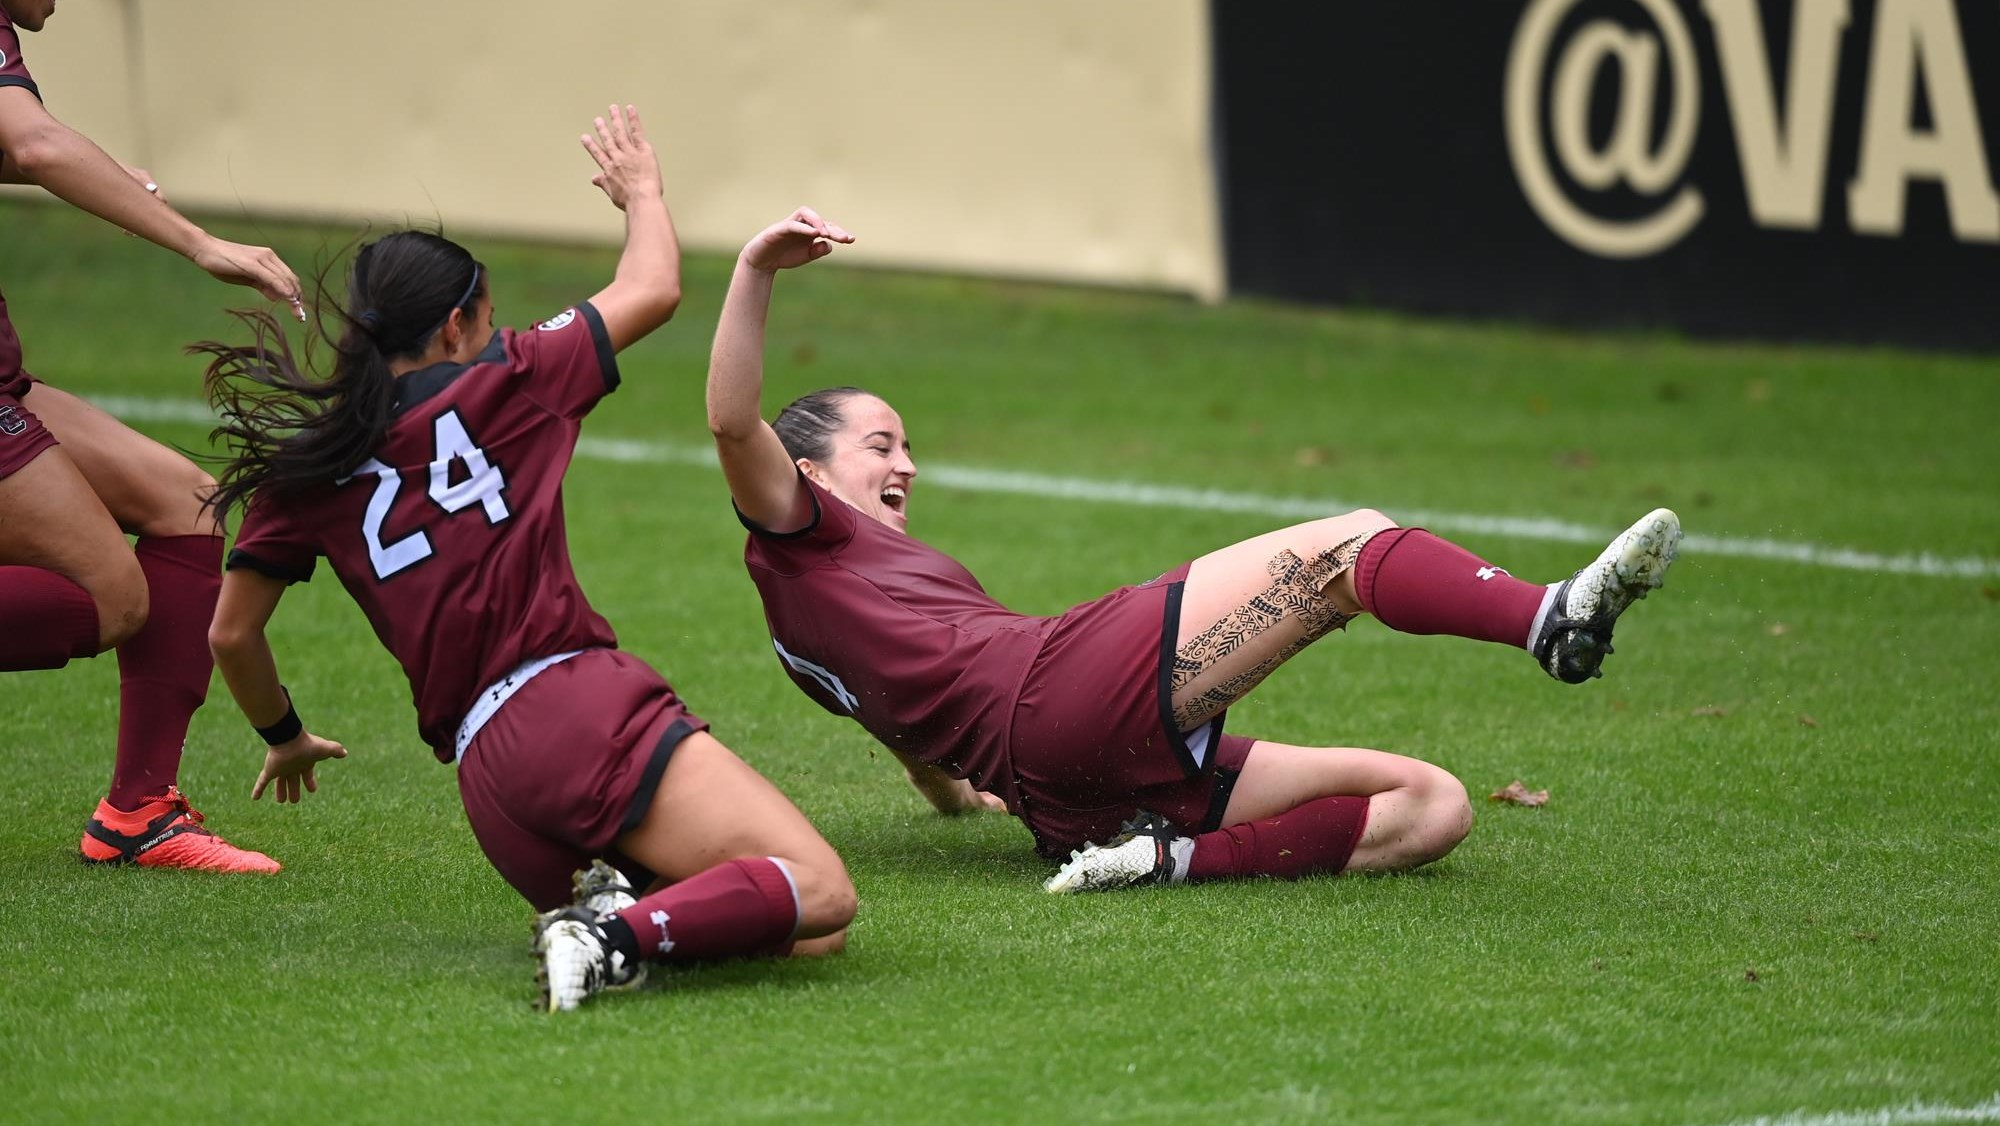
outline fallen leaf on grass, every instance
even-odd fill
[[[1557,467],[1587,470],[1595,468],[1599,461],[1598,456],[1592,451],[1585,449],[1572,449],[1558,452],[1553,458],[1553,462]]]
[[[1803,726],[1816,729],[1820,726],[1817,720],[1809,714],[1803,713],[1799,713],[1798,720]]]
[[[1722,717],[1728,715],[1728,708],[1721,706],[1704,706],[1692,709],[1690,715],[1696,717]]]
[[[1522,781],[1517,779],[1501,789],[1489,795],[1489,801],[1510,803],[1530,807],[1538,807],[1546,804],[1549,799],[1549,791],[1545,789],[1536,791],[1529,791]]]
[[[2000,587],[1988,586],[1983,586],[1980,593],[1989,600],[2000,601]]]
[[[1869,943],[1873,943],[1877,942],[1879,937],[1877,933],[1868,931],[1856,931],[1852,936],[1855,940]]]
[[[1293,459],[1296,466],[1303,468],[1309,468],[1327,465],[1333,459],[1330,453],[1324,446],[1302,446],[1296,450]]]
[[[1744,977],[1747,982],[1755,983],[1761,980],[1759,975],[1754,968],[1746,968]]]
[[[1790,628],[1786,623],[1780,622],[1773,622],[1767,628],[1767,633],[1773,637],[1781,637],[1790,632]]]

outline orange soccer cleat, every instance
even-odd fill
[[[177,787],[170,786],[164,795],[144,802],[136,811],[126,813],[101,800],[93,817],[87,823],[80,849],[84,861],[103,864],[133,863],[143,867],[176,868],[227,873],[276,874],[282,866],[264,854],[235,847],[203,826],[204,815],[193,808]]]

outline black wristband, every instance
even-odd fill
[[[269,745],[274,746],[289,742],[299,736],[304,730],[296,709],[292,704],[288,689],[280,688],[285,691],[288,707],[286,714],[278,721],[270,726],[256,727],[257,734]]]

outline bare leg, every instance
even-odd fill
[[[139,537],[134,553],[147,585],[149,610],[146,625],[119,645],[120,719],[116,761],[106,800],[114,811],[134,812],[146,801],[170,792],[177,780],[190,719],[206,698],[212,664],[206,638],[220,591],[223,543],[219,524],[201,503],[214,481],[187,458],[130,429],[105,412],[59,389],[38,385],[27,398],[43,422],[64,445],[91,488],[121,527]]]
[[[838,949],[857,906],[854,888],[838,855],[780,791],[713,737],[701,731],[686,738],[675,751],[660,784],[653,806],[640,826],[616,840],[617,848],[668,881],[681,881],[734,859],[770,857],[782,861],[792,876],[800,900],[797,939],[794,953],[826,953]]]
[[[148,610],[147,586],[141,569],[113,519],[62,446],[47,450],[0,483],[0,565],[28,566],[52,572],[87,591],[98,612],[100,653],[121,643],[145,624]]]
[[[219,536],[223,530],[201,502],[215,482],[205,471],[172,449],[130,429],[114,417],[71,394],[47,385],[35,385],[25,400],[58,440],[110,515],[125,532],[144,537]]]
[[[1298,651],[1362,611],[1353,587],[1353,564],[1368,536],[1395,524],[1378,511],[1359,511],[1278,530],[1205,555],[1192,564],[1184,586],[1173,679],[1173,703],[1176,723],[1183,731],[1194,728],[1230,706]]]
[[[1373,750],[1345,748],[1305,748],[1259,740],[1253,746],[1224,813],[1225,826],[1277,817],[1317,799],[1336,796],[1365,796],[1369,802],[1364,832],[1355,843],[1345,871],[1396,871],[1420,866],[1448,854],[1468,833],[1474,816],[1463,785],[1449,772],[1420,760]]]

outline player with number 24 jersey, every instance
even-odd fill
[[[586,301],[524,332],[504,328],[469,366],[443,362],[399,379],[391,424],[372,457],[346,478],[276,497],[261,496],[251,504],[227,566],[246,567],[285,581],[305,581],[324,555],[409,679],[422,736],[442,762],[454,761],[454,732],[480,690],[530,658],[616,644],[613,630],[585,601],[567,552],[561,487],[585,414],[620,382],[616,360],[598,312]]]

